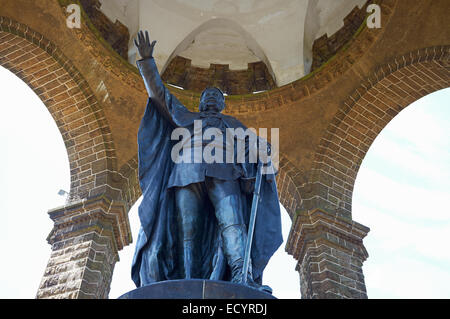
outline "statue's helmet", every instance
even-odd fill
[[[200,111],[204,111],[209,108],[212,108],[219,112],[223,111],[225,107],[225,100],[224,93],[219,88],[215,87],[208,87],[201,93],[200,100],[199,109]]]

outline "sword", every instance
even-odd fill
[[[261,183],[262,175],[262,163],[258,159],[257,172],[254,191],[249,224],[246,244],[245,251],[243,268],[242,279],[242,284],[247,284],[248,279],[247,277],[249,266],[252,243],[255,225],[256,216],[260,194]]]

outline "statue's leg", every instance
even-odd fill
[[[244,210],[240,185],[238,180],[228,181],[211,178],[207,178],[205,183],[209,197],[214,207],[219,226],[221,232],[224,252],[228,264],[231,269],[232,275],[231,281],[237,283],[241,283],[242,281],[244,259],[247,236],[247,232],[243,215]],[[253,280],[251,259],[247,275],[247,285],[266,292],[272,293],[272,289],[268,286],[264,285],[260,285]]]
[[[232,272],[232,282],[241,282],[243,265],[245,250],[246,237],[247,233],[243,216],[243,204],[242,204],[240,187],[238,181],[227,181],[211,178],[207,178],[206,185],[209,197],[214,207],[216,216],[221,233],[224,253]]]
[[[199,247],[195,247],[198,240],[199,233],[198,231],[201,220],[205,194],[201,183],[196,183],[183,187],[179,187],[175,189],[175,195],[177,214],[177,219],[180,233],[179,248],[180,256],[183,256],[181,261],[183,274],[185,279],[189,279],[197,277],[195,271],[201,267],[197,266],[199,261],[196,253]]]

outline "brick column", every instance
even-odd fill
[[[131,234],[126,207],[122,202],[110,200],[103,195],[87,199],[48,211],[51,218],[54,222],[54,227],[47,239],[52,246],[52,253],[39,288],[36,298],[60,298],[81,299],[85,298],[100,299],[108,297],[114,266],[119,259],[118,251],[131,242]]]
[[[300,274],[301,293],[303,298],[367,298],[367,295],[362,268],[363,262],[367,259],[368,255],[362,241],[369,231],[367,227],[353,221],[342,218],[319,209],[309,211],[299,212],[295,221],[287,242],[287,251],[295,257],[298,261],[296,269]]]

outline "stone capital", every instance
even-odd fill
[[[293,226],[287,242],[287,251],[297,259],[301,264],[308,248],[312,246],[316,246],[320,243],[325,243],[331,247],[344,251],[352,255],[356,255],[364,261],[368,258],[368,254],[363,244],[363,238],[367,235],[370,230],[369,228],[356,222],[325,211],[321,209],[315,209],[310,211],[298,212]]]
[[[110,236],[113,240],[115,254],[133,241],[127,214],[128,211],[124,202],[109,199],[104,195],[97,196],[85,199],[52,209],[48,211],[49,216],[54,222],[54,227],[46,239],[52,245],[63,240],[83,234],[92,231],[96,231],[100,234]]]
[[[302,298],[367,298],[365,283],[362,267],[364,261],[368,258],[368,254],[363,244],[363,238],[369,233],[369,228],[339,215],[327,212],[321,209],[316,209],[309,211],[298,212],[286,245],[286,250],[298,260],[296,268],[300,275]]]
[[[37,298],[107,298],[109,291],[114,265],[119,259],[118,251],[131,242],[131,233],[127,213],[127,207],[123,202],[111,200],[104,195],[99,195],[53,209],[48,212],[50,217],[54,222],[54,227],[47,239],[52,246],[52,252],[37,294]]]

